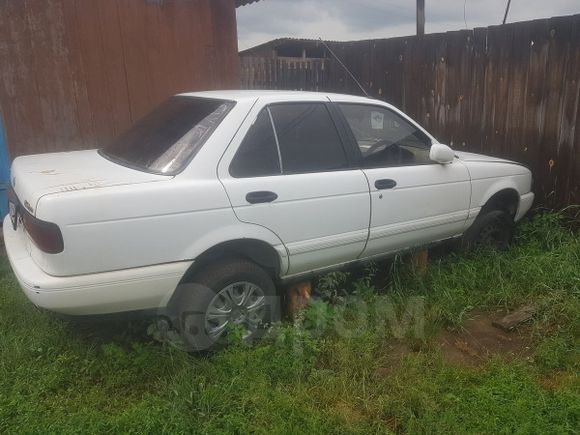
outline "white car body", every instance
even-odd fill
[[[95,150],[17,157],[12,164],[12,185],[19,202],[37,219],[58,225],[64,242],[64,251],[54,254],[43,253],[20,223],[15,230],[7,215],[3,227],[5,243],[10,263],[25,294],[36,305],[53,311],[73,315],[87,315],[162,308],[167,304],[180,281],[200,257],[215,247],[250,241],[269,247],[275,255],[277,279],[284,280],[332,269],[340,265],[386,255],[462,235],[474,221],[482,208],[497,192],[508,191],[518,196],[512,219],[520,220],[532,205],[531,172],[523,166],[510,161],[457,151],[452,163],[363,169],[354,167],[343,170],[250,178],[234,178],[227,170],[240,144],[264,107],[285,102],[352,103],[382,107],[398,114],[429,136],[434,145],[437,141],[399,110],[381,101],[353,96],[319,93],[259,91],[214,91],[188,94],[183,96],[229,100],[235,104],[190,163],[177,175],[159,175],[132,169],[105,159]],[[274,202],[249,204],[245,197],[249,191],[275,191],[278,197]],[[397,179],[397,187],[387,190],[377,190],[375,180]]]

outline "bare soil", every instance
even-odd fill
[[[440,349],[443,357],[448,363],[456,365],[475,367],[482,365],[491,358],[497,356],[509,360],[515,357],[531,358],[533,353],[530,324],[521,325],[513,331],[507,332],[491,325],[494,321],[498,321],[508,313],[504,311],[488,312],[477,311],[470,314],[460,329],[456,330],[443,330],[438,333],[429,344],[430,348]],[[385,344],[384,360],[375,374],[379,377],[387,376],[399,368],[402,359],[409,354],[421,350],[422,346],[413,346],[402,341],[392,341]]]
[[[499,320],[508,313],[499,311],[490,313],[482,312],[475,312],[470,314],[469,318],[465,321],[461,330],[455,331],[443,330],[437,335],[436,340],[442,352],[443,357],[450,363],[461,365],[478,366],[494,356],[500,356],[507,359],[511,359],[515,356],[524,357],[531,357],[532,353],[531,342],[531,326],[527,324],[522,325],[512,331],[507,332],[492,326],[492,322]]]

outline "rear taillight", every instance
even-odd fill
[[[59,227],[55,224],[38,219],[29,212],[26,208],[22,206],[16,194],[10,185],[7,194],[10,207],[10,212],[13,225],[16,231],[18,218],[20,217],[26,231],[37,247],[44,252],[51,254],[56,254],[64,251],[64,244],[62,234]]]
[[[64,249],[64,244],[62,234],[59,227],[56,224],[40,220],[21,207],[19,212],[20,212],[24,226],[30,237],[37,247],[44,252],[51,254],[56,254],[62,252]]]

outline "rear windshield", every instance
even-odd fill
[[[173,175],[184,169],[235,104],[229,101],[181,96],[176,96],[168,99],[156,109],[139,121],[127,132],[99,151],[102,156],[117,163],[136,169],[148,172],[167,175]]]

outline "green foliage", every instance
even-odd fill
[[[336,310],[332,305],[319,299],[310,300],[309,306],[301,313],[301,317],[299,319],[302,327],[313,335],[318,335],[318,336],[329,333],[333,327],[336,316]]]
[[[541,213],[521,225],[515,239],[521,243],[527,243],[528,250],[532,246],[538,249],[547,250],[553,250],[575,237],[572,231],[565,223],[569,218],[561,214],[553,213]]]
[[[0,262],[0,433],[299,433],[574,433],[580,426],[580,395],[578,341],[580,326],[580,239],[558,215],[543,214],[519,226],[514,247],[507,253],[485,252],[448,256],[430,263],[426,276],[417,275],[406,261],[396,260],[384,292],[376,292],[374,286],[382,265],[370,266],[361,279],[353,279],[351,274],[337,273],[319,279],[318,291],[325,297],[313,301],[294,325],[274,325],[261,342],[249,347],[242,341],[238,331],[230,332],[231,346],[217,353],[193,356],[179,351],[169,342],[159,343],[145,334],[146,324],[127,323],[83,325],[36,310],[19,290],[5,259]],[[533,324],[533,358],[493,359],[478,368],[449,364],[433,341],[440,328],[459,328],[473,310],[509,309],[532,302],[540,308]],[[150,327],[153,337],[161,332]]]
[[[317,293],[322,297],[334,303],[343,301],[347,293],[345,289],[346,284],[350,276],[348,273],[342,272],[332,272],[319,278],[316,287]]]

